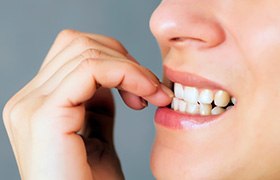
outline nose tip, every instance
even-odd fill
[[[153,34],[159,42],[161,44],[169,46],[178,46],[176,45],[185,46],[191,46],[207,48],[215,47],[221,44],[225,41],[225,33],[223,28],[210,12],[198,9],[191,9],[192,6],[180,5],[181,4],[173,5],[175,4],[162,3],[154,12],[150,20],[150,27]]]

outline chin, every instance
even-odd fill
[[[203,144],[205,142],[199,142],[199,136],[198,139],[191,137],[188,138],[187,136],[179,132],[168,132],[169,130],[162,127],[156,127],[157,132],[151,156],[151,168],[154,175],[156,179],[161,180],[161,179],[168,180],[199,179],[215,180],[222,179],[235,179],[235,175],[236,171],[240,171],[238,167],[234,167],[235,164],[238,164],[231,145],[226,146],[222,146],[216,147],[220,143],[214,142],[212,147],[211,142]]]

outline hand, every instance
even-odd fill
[[[124,179],[118,158],[115,151],[113,143],[114,104],[109,88],[118,88],[125,103],[133,109],[143,109],[146,105],[146,100],[157,106],[167,106],[171,101],[172,92],[160,83],[153,73],[138,64],[118,41],[101,35],[83,33],[71,30],[65,30],[59,34],[43,63],[41,68],[36,76],[6,104],[3,114],[4,121],[16,159],[22,179],[35,180],[61,180]]]

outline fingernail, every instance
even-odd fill
[[[148,103],[145,99],[141,98],[140,97],[141,103],[141,104],[143,107],[147,107],[148,105]]]
[[[161,88],[165,93],[166,94],[170,97],[173,98],[174,96],[174,95],[173,91],[169,89],[169,88],[162,84],[160,84]]]

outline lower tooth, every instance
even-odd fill
[[[204,116],[211,115],[212,105],[210,104],[200,104],[200,115]]]
[[[171,108],[175,110],[176,112],[179,108],[179,99],[177,98],[173,98],[172,105],[171,103]]]
[[[216,107],[212,109],[211,114],[213,115],[217,115],[222,113],[225,112],[225,109],[220,107]]]
[[[199,112],[199,104],[189,103],[187,105],[186,112],[192,114],[198,114]]]
[[[229,106],[225,109],[227,110],[230,110],[233,106]]]
[[[185,101],[181,100],[179,100],[179,111],[183,113],[185,113],[186,112],[187,104]]]
[[[190,103],[186,102],[183,100],[177,98],[173,98],[171,105],[171,108],[176,111],[179,111],[183,113],[188,112],[186,113],[193,114],[199,114],[203,116],[212,115],[217,115],[222,113],[226,111],[227,110],[231,109],[234,106],[229,106],[225,109],[220,107],[214,107],[212,110],[212,105],[210,104],[204,104]]]

